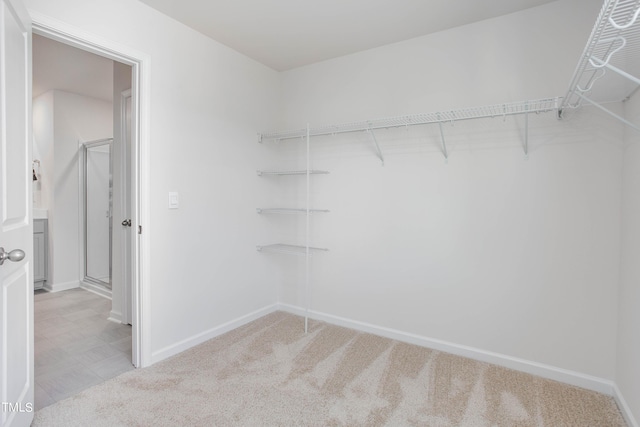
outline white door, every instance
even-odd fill
[[[121,92],[119,100],[114,99],[115,108],[114,121],[113,170],[113,209],[114,213],[113,230],[113,246],[112,269],[113,273],[112,302],[112,310],[121,315],[122,324],[133,324],[132,313],[131,264],[132,251],[131,196],[131,118],[130,114],[131,96],[131,89]]]
[[[132,156],[131,125],[131,91],[130,89],[122,93],[123,127],[124,132],[122,136],[124,156],[123,157],[123,193],[122,197],[124,217],[130,219],[132,218],[131,201],[131,160]],[[133,296],[132,293],[132,272],[131,270],[132,238],[133,231],[131,227],[127,227],[123,235],[124,243],[122,246],[124,256],[123,261],[123,265],[124,277],[123,282],[124,296],[123,323],[133,324],[132,307]],[[132,361],[136,357],[132,355]]]
[[[0,267],[0,372],[1,400],[0,425],[5,427],[29,426],[33,418],[34,378],[33,319],[33,231],[31,217],[32,204],[31,145],[31,24],[26,9],[19,0],[0,0],[0,208],[0,245],[6,253],[0,259],[7,257]]]

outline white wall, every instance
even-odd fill
[[[640,423],[640,349],[640,262],[640,197],[638,190],[640,183],[640,133],[628,127],[625,133],[625,149],[624,156],[622,204],[622,255],[619,300],[618,334],[616,382],[632,412],[637,424]],[[625,103],[625,113],[628,120],[638,123],[637,119],[640,115],[640,94],[636,93],[631,99]]]
[[[49,91],[33,99],[33,136],[34,140],[33,149],[33,154],[34,160],[40,160],[40,180],[33,184],[34,204],[34,208],[45,209],[51,204],[51,198],[53,194],[54,152],[54,91]]]
[[[134,0],[100,0],[88,2],[80,0],[27,0],[26,4],[31,11],[54,19],[99,37],[145,53],[150,57],[150,133],[149,176],[150,224],[143,224],[150,244],[150,284],[151,350],[155,361],[183,348],[199,335],[247,314],[275,303],[278,270],[254,249],[266,232],[254,210],[266,196],[260,193],[260,181],[255,172],[267,162],[271,153],[257,143],[256,132],[273,127],[280,110],[279,74],[190,29]],[[180,192],[180,210],[168,210],[167,198],[169,190]]]
[[[78,286],[83,255],[79,243],[79,141],[88,141],[111,137],[112,131],[111,103],[63,91],[49,91],[34,100],[34,144],[41,157],[41,199],[39,208],[48,209],[49,253],[49,268],[46,288],[55,290]],[[35,119],[36,115],[47,120]]]
[[[79,141],[90,141],[112,137],[112,107],[110,102],[61,91],[54,91],[54,117],[55,135],[54,150],[55,162],[53,204],[49,208],[50,258],[53,272],[51,287],[79,281],[83,255],[80,248],[79,213]]]
[[[602,4],[601,0],[560,0],[543,6],[350,55],[283,73],[284,83],[284,127],[297,128],[309,121],[316,125],[362,120],[416,113],[441,111],[469,106],[495,104],[537,98],[563,96]]]
[[[313,177],[313,207],[330,209],[328,216],[314,216],[312,242],[332,250],[314,259],[312,309],[323,313],[561,368],[609,380],[614,379],[618,268],[620,248],[621,125],[600,115],[586,111],[559,123],[552,115],[531,118],[530,157],[525,161],[522,149],[523,118],[465,123],[444,126],[450,153],[448,165],[439,150],[440,136],[437,127],[378,132],[378,138],[388,158],[382,168],[366,134],[321,138],[313,143],[312,167],[331,170],[329,177]],[[563,95],[601,3],[568,0],[282,73],[286,126],[295,128],[371,118]],[[283,302],[300,306],[304,299],[297,285],[302,282],[304,269],[297,265],[280,290]],[[295,157],[294,141],[281,148],[286,157]],[[288,197],[292,200],[303,191],[291,186]]]

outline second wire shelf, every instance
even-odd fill
[[[258,176],[275,176],[298,175],[306,175],[308,170],[294,170],[272,171],[268,171],[258,170],[257,173]],[[320,170],[309,170],[309,174],[315,175],[316,174],[328,174],[328,171]]]
[[[303,208],[300,209],[296,208],[257,208],[257,214],[286,214],[303,215],[307,213],[307,210]],[[330,210],[320,209],[309,209],[309,214],[324,213],[328,213]]]
[[[307,254],[307,247],[299,245],[294,245],[278,243],[279,244],[261,245],[257,245],[257,250],[261,252],[273,252],[293,255],[304,256]],[[328,251],[328,248],[309,247],[309,255],[311,256],[315,254]]]

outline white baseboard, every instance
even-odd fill
[[[309,318],[344,327],[368,333],[457,355],[484,362],[490,363],[523,372],[613,396],[615,385],[612,381],[552,366],[471,347],[430,338],[340,317],[315,311],[308,311]],[[279,303],[277,309],[294,314],[304,316],[306,311],[300,307]]]
[[[123,322],[123,317],[122,313],[115,311],[111,310],[109,316],[107,320],[117,323],[122,324]]]
[[[112,299],[112,295],[111,291],[106,288],[89,282],[82,281],[79,286],[88,291],[105,298],[110,300]]]
[[[80,287],[80,285],[79,281],[69,281],[71,282],[56,283],[50,284],[48,281],[44,284],[43,288],[49,292],[58,292],[76,288]]]
[[[151,365],[158,362],[188,349],[239,327],[273,312],[277,311],[279,305],[275,304],[263,308],[220,325],[171,345],[151,353]]]
[[[617,384],[614,384],[614,397],[618,406],[624,417],[629,427],[640,427],[638,422],[633,415],[630,408],[627,403],[622,394],[620,389],[618,388]]]

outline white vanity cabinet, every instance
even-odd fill
[[[47,269],[48,247],[47,237],[48,231],[48,219],[34,219],[33,225],[34,235],[34,243],[33,247],[34,253],[34,257],[33,261],[34,267],[34,290],[42,289],[47,279]]]

